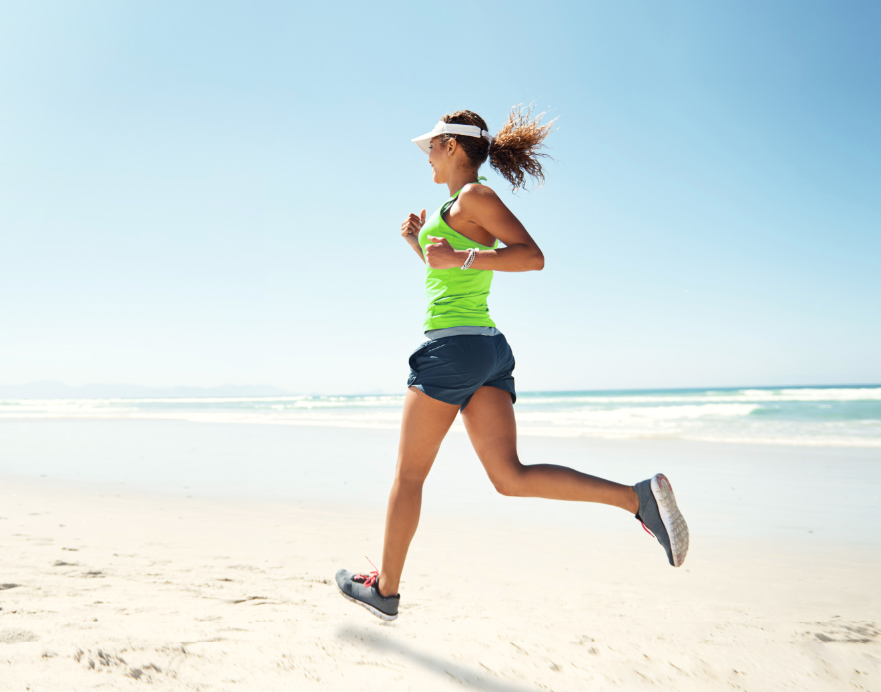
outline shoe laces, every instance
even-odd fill
[[[368,561],[374,567],[373,571],[366,574],[357,574],[352,577],[352,580],[361,583],[366,587],[370,587],[377,584],[379,576],[379,571],[375,564],[368,557],[364,556]]]

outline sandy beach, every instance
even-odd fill
[[[876,540],[804,516],[787,524],[784,517],[825,484],[832,508],[859,497],[847,469],[869,468],[861,450],[831,452],[702,446],[668,445],[666,465],[692,528],[692,548],[684,567],[675,571],[634,520],[610,508],[539,504],[492,496],[485,481],[471,501],[456,503],[447,474],[474,467],[463,436],[450,436],[427,489],[426,510],[404,574],[400,619],[387,625],[339,597],[331,578],[338,567],[366,570],[380,558],[384,505],[370,495],[359,502],[312,497],[268,498],[161,491],[106,481],[27,477],[33,469],[0,477],[0,540],[4,553],[0,583],[0,689],[25,691],[153,688],[173,690],[484,690],[510,692],[538,690],[681,689],[806,690],[881,689],[881,551]],[[745,484],[752,464],[780,465],[791,454],[810,459],[816,468],[841,467],[839,488],[825,479],[788,490],[769,472],[767,487]],[[623,455],[655,448],[663,460],[664,445],[629,443],[616,446],[593,443],[599,457],[623,465]],[[766,531],[745,516],[782,491],[779,520]],[[699,481],[687,464],[714,449],[720,462]],[[700,483],[717,485],[720,472],[740,488],[715,499],[700,491]],[[301,429],[284,435],[368,440],[362,431],[305,432]],[[557,452],[584,450],[585,441],[557,441]],[[862,490],[877,495],[877,471],[871,470]],[[741,471],[724,471],[731,454],[743,460]],[[555,443],[525,440],[523,447],[537,451]],[[192,425],[182,429],[195,438],[206,430]],[[230,435],[252,435],[251,426],[239,426]],[[744,522],[724,520],[745,507]],[[868,519],[874,510],[857,508],[855,517]],[[681,468],[669,469],[673,457],[685,459]],[[394,432],[381,432],[382,439],[391,445]]]

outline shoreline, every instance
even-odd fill
[[[399,431],[152,421],[64,421],[59,423],[39,421],[20,425],[0,421],[0,474],[73,481],[161,493],[174,497],[236,498],[352,506],[365,510],[384,509],[393,479]],[[881,504],[881,462],[875,449],[744,445],[674,440],[611,440],[523,437],[517,442],[522,463],[557,463],[619,482],[634,483],[659,471],[669,476],[689,523],[713,536],[776,537],[780,539],[881,546],[881,535],[875,533],[872,508]],[[603,507],[500,496],[494,491],[464,433],[446,438],[425,487],[424,512],[530,522],[545,526],[618,525]]]
[[[571,440],[586,443],[685,443],[730,445],[740,447],[763,447],[844,450],[871,450],[881,453],[881,439],[868,438],[860,440],[817,441],[791,438],[766,439],[741,437],[734,435],[727,437],[690,437],[673,434],[617,435],[605,435],[531,426],[527,424],[518,425],[518,437],[524,438]],[[207,419],[198,418],[168,417],[153,415],[135,415],[127,416],[76,416],[21,417],[7,416],[0,419],[0,425],[88,423],[103,424],[126,423],[153,423],[268,427],[287,427],[358,431],[400,431],[400,422],[388,423],[362,423],[331,421],[297,420],[277,420]],[[448,434],[466,435],[461,419],[457,417]]]

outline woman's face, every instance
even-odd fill
[[[447,143],[442,141],[441,137],[438,136],[431,139],[429,145],[429,153],[428,158],[432,169],[434,182],[439,183],[445,182],[452,157],[447,154]]]

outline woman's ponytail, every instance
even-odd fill
[[[527,175],[537,181],[540,187],[544,180],[544,173],[539,159],[548,155],[539,151],[552,127],[554,120],[545,125],[540,124],[544,113],[532,117],[532,107],[513,107],[506,123],[490,143],[482,137],[474,137],[450,135],[441,135],[444,139],[455,138],[473,164],[478,167],[488,160],[491,166],[512,185],[512,189],[525,188]],[[478,115],[470,111],[459,111],[442,117],[442,121],[448,123],[474,125],[484,130],[488,129],[484,120]]]
[[[544,125],[540,124],[544,113],[532,117],[532,107],[513,107],[508,120],[495,137],[490,150],[490,165],[512,185],[512,189],[525,188],[527,175],[537,181],[539,186],[544,182],[543,168],[539,159],[548,155],[539,151],[552,127],[554,120]]]

